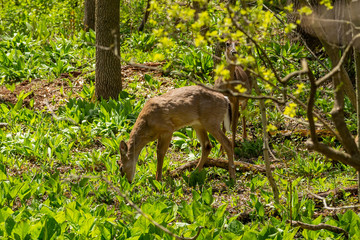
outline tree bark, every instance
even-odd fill
[[[84,29],[85,31],[89,31],[91,29],[95,31],[95,0],[85,0],[84,5]]]
[[[119,27],[120,15],[120,1],[116,0],[96,0],[96,22],[95,26],[96,34],[96,65],[95,88],[95,94],[98,99],[102,98],[107,99],[112,98],[116,100],[122,89],[120,55]]]

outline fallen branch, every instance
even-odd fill
[[[266,172],[265,167],[244,162],[240,161],[234,161],[236,171],[239,172],[245,172],[252,171],[256,173],[264,173]],[[187,170],[191,170],[195,168],[198,163],[199,160],[195,160],[182,165],[169,173],[172,177],[176,177],[180,175],[183,171]],[[228,169],[228,162],[227,160],[215,159],[208,159],[204,165],[204,167],[217,167],[225,169]],[[272,170],[276,167],[272,166]]]
[[[339,188],[332,189],[325,192],[321,192],[316,194],[318,196],[324,198],[325,198],[329,195],[333,193],[335,198],[340,197],[337,195],[343,194],[343,192],[347,192],[353,194],[357,194],[358,190],[356,185],[354,186],[346,187],[341,189]],[[305,195],[312,199],[316,198],[319,199],[313,195],[315,194],[299,194],[299,199],[302,199]]]
[[[335,233],[344,234],[345,238],[348,239],[349,237],[349,233],[345,230],[341,228],[326,224],[321,223],[317,225],[309,224],[298,221],[292,221],[288,220],[287,222],[292,224],[291,225],[294,227],[299,227],[303,229],[312,230],[316,231],[319,230],[324,229]]]
[[[323,201],[324,208],[328,210],[338,210],[347,209],[360,208],[360,204],[356,205],[352,205],[339,207],[330,207],[328,206],[325,198],[318,195],[310,192],[309,190],[308,193],[308,194],[318,199]]]

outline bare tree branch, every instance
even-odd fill
[[[274,74],[275,78],[280,82],[281,82],[281,79],[277,73],[277,72],[270,59],[263,48],[258,44],[258,42],[249,35],[236,20],[232,15],[234,12],[230,9],[230,5],[228,3],[227,5],[227,9],[230,17],[234,26],[246,36],[255,46],[261,53],[259,55],[263,61],[264,63],[269,65],[271,69]],[[262,56],[264,56],[266,61],[263,60]]]
[[[321,223],[317,225],[304,223],[305,222],[295,221],[291,221],[291,225],[294,227],[299,227],[303,229],[312,230],[314,230],[315,231],[324,229],[335,233],[344,234],[345,238],[348,239],[349,237],[349,233],[343,229],[338,227],[326,224]],[[290,223],[289,219],[287,222]]]
[[[321,117],[320,114],[314,111],[313,112],[314,116],[322,123],[324,127],[328,130],[335,136],[340,138],[339,134],[338,133],[334,131],[333,127],[330,126],[329,123],[325,122],[327,121]],[[280,88],[271,82],[263,78],[262,76],[251,70],[248,70],[253,74],[254,74],[266,82],[272,87],[279,91],[283,91]],[[306,104],[302,102],[296,97],[291,94],[287,94],[287,96],[293,100],[296,103],[302,107],[302,108],[307,109],[307,108]]]
[[[355,35],[349,44],[346,48],[342,56],[335,67],[328,73],[327,74],[316,81],[316,86],[318,86],[322,84],[322,83],[326,81],[335,74],[339,72],[341,67],[342,66],[343,66],[345,60],[347,55],[350,51],[351,50],[354,43],[359,37],[360,39],[360,34],[356,34],[358,35]]]

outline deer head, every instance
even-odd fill
[[[227,62],[231,63],[235,63],[237,58],[238,53],[236,47],[238,44],[238,42],[237,41],[227,40],[225,44],[225,55]]]
[[[120,149],[120,154],[122,166],[121,164],[120,168],[120,172],[123,177],[125,175],[129,182],[132,182],[133,179],[135,174],[136,162],[133,156],[131,156],[127,143],[126,143],[123,141],[121,141],[119,149]]]

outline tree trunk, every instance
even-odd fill
[[[330,10],[320,4],[320,1],[312,0],[307,1],[295,0],[289,0],[288,3],[294,3],[294,12],[288,15],[289,21],[295,23],[299,18],[297,11],[299,8],[306,6],[310,7],[314,12],[308,16],[303,16],[297,30],[301,37],[306,43],[312,51],[316,53],[321,48],[324,41],[338,47],[340,52],[341,48],[349,43],[352,37],[351,24],[347,24],[350,19],[354,23],[359,20],[358,9],[360,5],[355,2],[352,2],[350,7],[347,7],[348,0],[339,0],[333,1],[334,7]],[[356,96],[353,84],[352,83],[353,77],[347,69],[352,69],[352,66],[343,65],[341,68],[341,76],[343,81],[345,93],[349,98],[355,109],[356,107]],[[352,60],[347,62],[352,64]]]
[[[147,0],[147,4],[144,15],[143,19],[138,29],[139,32],[143,31],[148,18],[150,14],[150,4],[151,0]]]
[[[197,0],[193,0],[193,9],[195,10],[194,21],[197,21],[199,18],[199,14],[207,10],[207,7],[209,0],[205,1],[207,2]],[[205,36],[207,31],[209,30],[209,27],[206,23],[200,30],[200,34],[203,36]]]
[[[237,1],[235,0],[229,0],[230,5],[235,6]]]
[[[120,1],[116,0],[96,0],[96,22],[95,26],[96,34],[96,66],[95,93],[97,98],[109,99],[110,97],[116,100],[122,89],[120,55],[119,27],[120,11]]]
[[[89,31],[89,29],[91,29],[95,31],[95,0],[85,0],[84,5],[84,29],[85,31]]]

